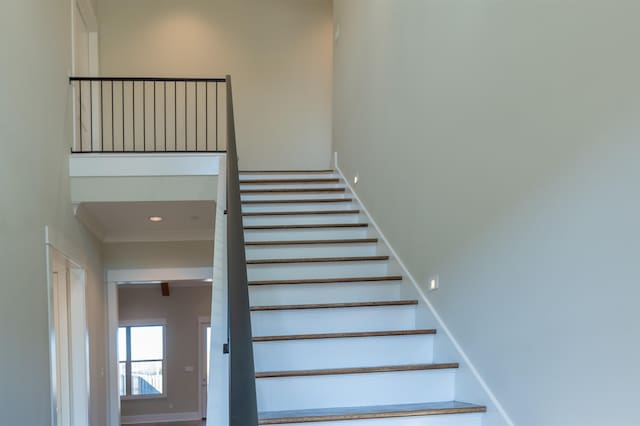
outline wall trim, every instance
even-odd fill
[[[89,31],[90,32],[97,33],[98,29],[98,23],[95,11],[91,1],[89,0],[75,0],[75,2],[80,10],[80,11]]]
[[[63,255],[76,267],[83,268],[87,261],[85,252],[73,242],[51,225],[45,225],[45,246],[52,247]]]
[[[149,414],[144,415],[122,416],[121,419],[121,424],[137,424],[154,422],[155,423],[164,423],[182,421],[188,421],[201,420],[199,412],[192,412],[169,413]]]
[[[97,154],[69,154],[69,177],[123,177],[174,176],[217,176],[220,172],[220,163],[224,158],[226,154],[220,153],[156,153],[151,152],[131,154],[111,154],[107,153]]]
[[[482,377],[470,359],[447,326],[443,319],[435,308],[431,303],[423,290],[408,269],[380,228],[338,165],[338,155],[336,151],[334,155],[335,168],[340,177],[342,178],[355,199],[359,204],[362,211],[367,217],[379,235],[384,244],[388,247],[391,255],[395,259],[402,270],[404,275],[408,278],[437,321],[439,326],[450,340],[456,350],[473,375],[496,408],[505,422],[510,426],[515,426],[515,424]]]
[[[111,269],[107,271],[107,282],[124,283],[136,282],[159,281],[199,280],[212,279],[213,267],[195,267],[191,268],[156,268],[120,269]]]

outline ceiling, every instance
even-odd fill
[[[77,210],[78,217],[100,238],[106,242],[168,241],[213,240],[215,217],[215,203],[211,201],[171,201],[167,202],[98,202],[82,203]],[[153,222],[148,219],[152,216],[159,216],[164,219],[160,222]]]

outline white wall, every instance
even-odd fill
[[[3,53],[0,71],[0,219],[0,268],[2,272],[0,306],[0,425],[18,424],[43,426],[51,424],[48,320],[47,305],[47,274],[45,262],[45,224],[63,236],[71,256],[83,262],[87,270],[87,288],[91,378],[91,425],[104,425],[106,417],[104,338],[104,292],[100,245],[73,216],[70,200],[67,156],[71,143],[70,120],[70,92],[67,78],[71,63],[71,13],[69,0],[25,0],[17,2],[4,2],[0,17],[0,49]]]
[[[421,281],[438,272],[441,288],[429,297],[514,421],[518,426],[640,425],[640,413],[634,409],[640,375],[637,358],[640,348],[638,265],[640,201],[636,193],[640,175],[640,83],[640,60],[638,54],[640,3],[632,0],[535,1],[335,0],[333,21],[341,27],[334,58],[334,142],[340,165],[348,177],[361,176],[356,189],[413,274]],[[496,417],[488,416],[486,425],[498,424]]]
[[[331,38],[332,16],[330,0],[189,0],[185,1],[151,0],[100,0],[98,5],[101,73],[106,76],[182,76],[223,77],[226,73],[233,76],[237,132],[241,167],[254,169],[325,168],[330,166],[331,130],[331,65],[332,49]]]

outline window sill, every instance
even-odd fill
[[[158,399],[163,399],[167,398],[166,392],[165,394],[142,395],[136,395],[120,396],[120,400],[123,401],[137,400]]]

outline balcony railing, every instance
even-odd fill
[[[226,80],[222,78],[84,77],[71,77],[70,81],[73,86],[74,132],[73,153],[189,153],[226,151],[227,146],[226,115]]]

